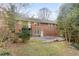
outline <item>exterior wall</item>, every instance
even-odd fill
[[[20,22],[18,20],[15,25],[15,32],[17,33],[21,30],[21,26],[22,27]]]
[[[32,34],[35,30],[36,29],[38,28],[40,31],[40,35],[42,31],[43,32],[43,36],[57,36],[58,35],[57,32],[56,25],[52,24],[48,24],[42,23],[38,25],[40,26],[36,25],[33,21],[32,24]]]
[[[33,36],[37,36],[37,35],[35,35],[35,31],[37,28],[41,28],[40,27],[36,25],[36,23],[33,22],[31,23],[31,31]],[[40,36],[38,35],[38,36]]]
[[[17,21],[15,25],[15,32],[18,33],[24,25],[25,26],[27,27],[28,25],[28,23],[24,21]]]
[[[29,22],[25,25],[29,25],[27,26],[31,28],[32,37],[33,36],[57,36],[58,34],[56,27],[56,25],[52,24],[43,23],[39,23],[39,24],[34,22],[30,22],[29,24]],[[21,22],[17,22],[16,25],[16,30],[14,31],[19,32],[22,27],[22,26]],[[35,31],[39,32],[36,34]],[[38,30],[40,31],[37,31]]]
[[[41,28],[41,29],[43,32],[44,36],[56,36],[57,34],[57,32],[56,25],[50,24],[40,24]]]

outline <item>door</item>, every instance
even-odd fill
[[[43,31],[41,31],[41,37],[43,37]]]

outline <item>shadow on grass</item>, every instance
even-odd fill
[[[71,46],[78,50],[79,50],[79,43],[72,43]]]

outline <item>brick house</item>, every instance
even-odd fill
[[[56,25],[53,21],[47,20],[43,20],[31,18],[26,18],[28,19],[17,20],[15,30],[16,28],[16,32],[20,32],[19,31],[22,27],[23,23],[24,24],[31,30],[32,36],[57,36],[58,34],[57,30]]]

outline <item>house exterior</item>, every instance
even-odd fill
[[[24,19],[21,20],[17,20],[15,30],[17,32],[19,32],[22,27],[22,25],[26,25],[31,31],[32,36],[42,36],[40,37],[45,36],[58,36],[57,28],[56,24],[52,21],[48,20],[43,20],[31,18],[27,18],[27,19],[22,20]]]

